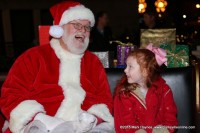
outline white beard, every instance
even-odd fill
[[[86,37],[84,40],[84,42],[82,42],[74,37],[77,35],[84,34],[84,33],[68,34],[67,31],[65,31],[62,37],[62,39],[64,43],[67,47],[69,51],[70,52],[74,54],[83,54],[87,48],[89,43],[89,37]]]

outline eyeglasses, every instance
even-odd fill
[[[73,25],[75,29],[80,30],[82,30],[83,26],[84,27],[85,31],[90,32],[91,31],[91,27],[89,26],[84,26],[82,24],[78,23],[68,23]]]

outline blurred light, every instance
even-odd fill
[[[195,31],[193,32],[196,34],[199,32]]]
[[[159,8],[163,8],[164,7],[164,3],[160,1],[159,3],[158,1],[158,6]]]
[[[127,36],[126,38],[128,41],[129,37],[129,36]]]
[[[139,0],[138,9],[139,14],[140,13],[144,13],[146,9],[147,5],[145,1],[146,0]]]
[[[156,0],[155,5],[156,7],[156,11],[159,12],[164,12],[167,5],[167,1],[165,0]]]
[[[163,16],[160,14],[157,15],[161,18]]]
[[[200,8],[200,4],[196,4],[196,8]]]
[[[186,18],[188,16],[184,15],[183,14],[183,18]]]

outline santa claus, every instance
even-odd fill
[[[111,114],[112,110],[112,98],[104,69],[97,56],[86,50],[88,46],[91,27],[94,26],[95,21],[93,13],[89,9],[77,2],[67,1],[54,5],[50,10],[54,20],[54,24],[50,29],[49,33],[53,37],[50,41],[49,45],[38,46],[28,50],[17,59],[10,70],[2,87],[1,105],[1,109],[7,120],[6,124],[4,126],[3,131],[8,133],[13,132],[13,133],[30,132],[37,129],[30,127],[37,125],[37,122],[39,122],[38,132],[60,132],[56,129],[62,129],[63,132],[79,132],[106,131],[111,132],[113,129],[113,118]]]

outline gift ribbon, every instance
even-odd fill
[[[176,51],[176,45],[171,45],[172,51],[171,53],[171,51],[167,49],[167,56],[172,58],[168,58],[168,64],[172,63],[173,61],[174,63],[174,67],[178,67],[178,65],[179,67],[178,62],[182,62],[180,63],[184,65],[184,66],[188,66],[189,65],[187,61],[188,60],[188,56],[186,56],[187,54],[185,50],[182,50],[177,53],[175,53]]]
[[[110,45],[111,44],[114,42],[122,46],[134,46],[133,43],[127,42],[129,43],[124,43],[118,40],[114,41],[110,41]]]

